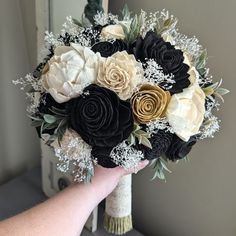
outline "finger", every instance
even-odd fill
[[[149,161],[147,160],[143,160],[145,161],[140,161],[137,167],[134,168],[129,170],[125,170],[125,174],[130,174],[135,173],[135,174],[139,172],[141,170],[145,168],[149,163]]]

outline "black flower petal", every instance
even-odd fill
[[[106,168],[113,168],[117,166],[112,160],[110,156],[110,154],[112,150],[112,148],[108,147],[93,147],[92,150],[91,154],[94,159],[96,159],[98,164]]]
[[[150,160],[158,158],[165,154],[171,144],[173,138],[173,134],[170,133],[163,130],[160,130],[150,138],[150,141],[152,145],[152,149],[149,148],[144,146],[142,148],[144,152],[145,159]]]
[[[127,50],[127,45],[124,41],[120,40],[117,40],[113,42],[101,42],[94,44],[92,48],[91,48],[96,54],[96,52],[100,52],[101,56],[104,57],[108,57],[119,51],[122,51]]]
[[[92,146],[103,147],[114,147],[125,139],[128,138],[133,129],[133,116],[131,107],[129,102],[124,101],[120,100],[116,93],[106,88],[100,87],[96,85],[92,84],[83,90],[90,95],[83,96],[79,96],[79,97],[69,101],[70,105],[68,110],[70,123],[71,128],[75,130],[88,144]]]
[[[195,136],[190,137],[189,141],[187,142],[186,142],[182,140],[176,135],[174,135],[172,142],[165,155],[166,155],[167,159],[174,161],[182,159],[186,157],[187,155],[191,150],[193,145],[196,143],[197,139]]]
[[[146,35],[144,39],[138,38],[130,47],[129,51],[134,54],[137,60],[144,62],[148,59],[153,59],[162,67],[165,74],[173,74],[175,78],[173,78],[176,82],[169,91],[172,93],[177,93],[182,92],[182,90],[190,85],[188,70],[189,70],[189,66],[184,63],[184,57],[182,51],[174,48],[170,43],[165,41],[153,31],[149,31]]]

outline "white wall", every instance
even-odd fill
[[[25,94],[17,87],[12,84],[12,81],[28,73],[35,66],[36,58],[35,59],[36,49],[35,45],[36,41],[36,29],[34,19],[35,14],[34,9],[34,1],[30,0],[0,0],[0,30],[1,34],[0,47],[0,117],[0,183],[30,168],[38,163],[40,154],[39,144],[35,130],[30,125],[30,121],[26,116]]]
[[[219,0],[181,0],[177,1],[169,0],[147,0],[143,1],[133,0],[125,0],[114,1],[110,0],[110,10],[117,13],[124,4],[126,2],[132,10],[137,12],[141,8],[152,11],[165,8],[170,10],[173,14],[179,18],[181,31],[187,34],[191,35],[195,34],[208,49],[209,57],[209,65],[213,74],[216,79],[224,78],[224,86],[230,89],[231,93],[225,97],[225,102],[219,115],[222,120],[222,128],[220,133],[216,135],[215,139],[205,141],[196,145],[191,155],[191,159],[189,163],[182,162],[177,165],[171,165],[170,168],[174,173],[168,175],[167,183],[162,183],[159,181],[150,182],[149,180],[152,174],[151,170],[147,169],[139,174],[134,179],[134,202],[133,206],[135,226],[139,229],[147,236],[231,236],[236,235],[236,189],[235,185],[236,175],[236,156],[235,151],[236,143],[235,139],[236,129],[235,120],[236,114],[235,103],[236,97],[235,90],[236,86],[235,71],[236,36],[235,26],[236,20],[236,0],[230,0],[223,1]]]
[[[61,29],[62,24],[65,22],[66,16],[71,16],[76,19],[80,20],[81,16],[84,11],[84,8],[87,3],[87,0],[51,0],[50,3],[50,13],[51,11],[50,20],[51,24],[50,26],[51,30],[55,33],[59,33]]]

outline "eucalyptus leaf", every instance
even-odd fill
[[[169,18],[165,20],[163,25],[165,26],[163,27],[168,27],[172,24],[172,20],[173,19]]]
[[[129,30],[130,31],[127,31],[126,37],[126,41],[131,42],[133,42],[138,36],[140,32],[141,27],[141,23],[140,16],[139,16],[136,14],[133,18],[130,25]]]
[[[199,68],[201,69],[198,68],[197,70],[202,77],[206,77],[205,76],[207,73],[208,72],[206,68]]]
[[[187,156],[186,155],[183,159],[184,161],[189,162],[189,157]]]
[[[160,159],[161,167],[162,165],[163,169],[170,173],[172,173],[167,167],[164,162]]]
[[[82,23],[78,20],[74,18],[72,18],[74,24],[75,24],[80,27],[83,27]]]
[[[204,68],[206,66],[207,56],[207,50],[205,50],[207,49],[203,50],[201,54],[197,60],[196,63],[196,68],[199,69]]]
[[[214,89],[211,87],[205,87],[207,88],[202,88],[202,89],[204,92],[206,96],[209,96],[213,94],[214,93]]]
[[[121,12],[122,14],[123,20],[129,20],[131,17],[131,13],[133,12],[130,12],[130,11],[127,4],[125,4]]]
[[[28,116],[29,118],[33,120],[40,121],[44,122],[42,121],[44,120],[39,117],[36,117],[29,115]]]
[[[216,92],[214,92],[214,95],[217,97],[224,103],[224,99],[221,94],[220,94]]]
[[[37,127],[41,126],[43,121],[41,120],[34,120],[31,122],[31,126],[36,127]]]
[[[165,175],[164,174],[162,170],[158,170],[157,173],[157,177],[162,180],[166,181]]]
[[[134,135],[131,134],[130,136],[131,138],[131,143],[130,141],[131,145],[135,145],[136,144]]]
[[[142,135],[139,139],[139,144],[142,144],[147,147],[151,149],[152,149],[152,146],[149,140],[147,140],[149,139],[143,136]]]
[[[49,114],[45,114],[43,117],[46,123],[47,122],[49,124],[55,123],[57,119],[56,118],[55,116]]]
[[[143,135],[141,136],[149,137],[150,135],[146,132],[145,131],[140,129],[140,130],[135,131],[134,134],[138,136]]]
[[[62,117],[66,117],[67,115],[66,114],[66,110],[64,109],[59,109],[55,107],[53,107],[49,110],[54,114]]]
[[[164,158],[160,157],[161,158],[158,158],[152,161],[150,165],[153,169],[154,171],[154,175],[152,179],[153,181],[156,178],[158,178],[165,181],[166,180],[165,176],[164,171],[166,171],[170,173],[172,172],[167,168],[167,167],[164,162]]]
[[[230,92],[228,89],[222,88],[218,88],[216,92],[222,96],[225,95]]]

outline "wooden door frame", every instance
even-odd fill
[[[50,15],[49,17],[50,9],[50,0],[35,0],[36,19],[37,38],[37,59],[39,59],[40,51],[42,48],[44,44],[44,37],[45,31],[49,31],[50,27]],[[103,0],[102,4],[105,12],[108,12],[108,6],[109,0]]]

